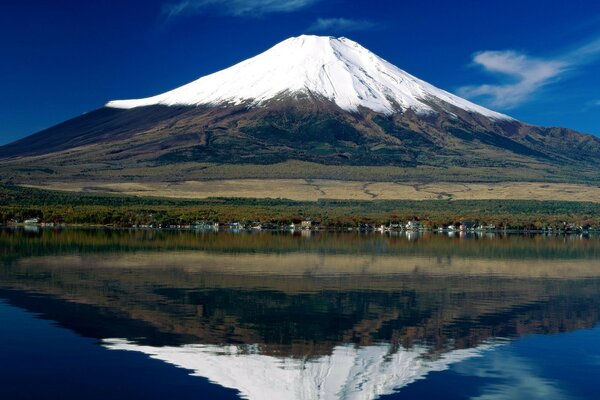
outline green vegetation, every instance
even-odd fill
[[[193,223],[200,220],[217,221],[223,223],[230,221],[260,221],[264,223],[287,223],[309,218],[319,221],[325,226],[338,227],[356,226],[361,223],[379,224],[394,221],[404,221],[418,216],[426,226],[433,227],[454,223],[463,219],[474,219],[504,228],[541,228],[545,226],[563,226],[563,221],[579,225],[600,226],[600,203],[557,201],[485,200],[459,201],[430,200],[422,201],[398,200],[382,200],[362,201],[342,200],[296,201],[281,199],[214,198],[198,200],[126,196],[102,194],[85,194],[44,190],[11,186],[0,186],[0,222],[21,221],[28,218],[38,218],[44,222],[63,222],[67,224],[82,224],[127,226],[147,224],[179,225]]]

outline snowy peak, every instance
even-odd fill
[[[202,105],[239,104],[246,103],[257,106],[286,94],[290,95],[300,93],[316,95],[334,102],[342,109],[353,112],[362,107],[386,114],[405,111],[410,109],[418,113],[432,113],[431,104],[436,104],[443,109],[447,104],[494,119],[511,119],[509,117],[477,105],[427,83],[396,67],[350,39],[303,35],[287,39],[261,54],[223,70],[201,78],[171,91],[148,98],[133,100],[118,100],[107,103],[108,107],[126,109],[150,105]]]

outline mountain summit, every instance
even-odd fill
[[[353,41],[345,38],[301,36],[285,40],[259,55],[165,93],[144,99],[111,101],[102,107],[0,148],[0,181],[31,184],[65,182],[80,187],[91,187],[91,182],[173,182],[246,178],[261,179],[330,179],[356,181],[415,182],[428,181],[457,182],[506,181],[599,182],[600,139],[563,128],[547,128],[530,125],[472,103],[421,80],[396,67]]]
[[[361,107],[388,115],[410,109],[418,113],[433,113],[430,103],[441,105],[446,103],[467,111],[481,114],[493,119],[511,119],[506,116],[477,105],[433,86],[413,76],[391,64],[350,39],[304,35],[287,39],[261,54],[226,69],[204,77],[171,91],[144,99],[110,101],[108,107],[131,109],[135,107],[154,105],[217,105],[227,103],[238,105],[244,103],[259,105],[287,94],[299,96],[306,95],[320,96],[335,103],[343,110],[355,112]]]

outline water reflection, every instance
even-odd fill
[[[430,375],[509,345],[508,340],[534,334],[560,333],[593,328],[600,318],[600,239],[585,237],[511,236],[452,238],[438,234],[408,236],[314,233],[310,236],[262,233],[246,234],[138,231],[0,231],[0,299],[31,311],[81,335],[96,338],[108,349],[140,352],[158,360],[187,369],[220,385],[238,389],[246,398],[328,399],[333,398],[372,399],[410,387]]]
[[[449,365],[478,356],[491,346],[480,346],[475,349],[464,349],[449,351],[434,359],[427,356],[428,350],[425,346],[414,346],[410,349],[384,344],[359,347],[348,345],[340,345],[333,348],[331,354],[310,358],[282,356],[270,356],[261,354],[259,346],[222,346],[188,345],[177,347],[159,347],[145,346],[116,339],[106,339],[103,344],[110,349],[142,352],[153,358],[193,371],[194,375],[204,376],[223,386],[237,389],[244,398],[255,399],[375,399],[383,395],[391,394],[405,386],[425,377],[428,373],[447,369]]]

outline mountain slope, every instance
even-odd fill
[[[529,125],[474,104],[435,87],[395,67],[354,42],[344,38],[302,36],[289,39],[253,58],[168,92],[144,99],[111,101],[103,107],[0,148],[0,180],[18,183],[33,183],[43,180],[181,181],[193,179],[260,178],[308,178],[305,167],[289,167],[296,161],[312,163],[310,178],[361,180],[367,170],[370,180],[424,179],[420,169],[427,168],[427,180],[450,181],[508,181],[599,182],[600,178],[597,169],[600,159],[600,139],[561,128],[545,128]],[[255,168],[276,164],[277,168]]]

